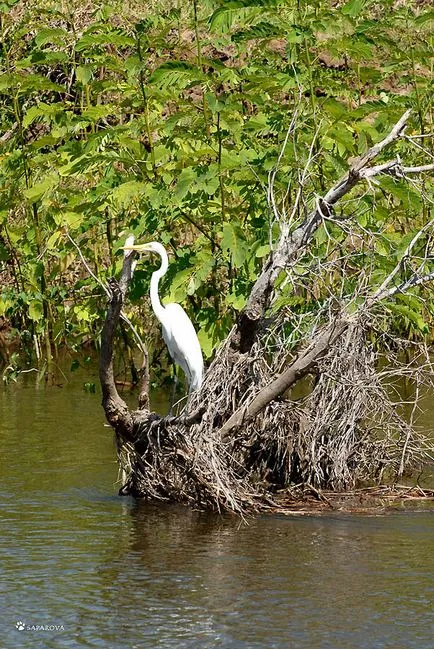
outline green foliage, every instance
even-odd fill
[[[352,0],[338,6],[319,0],[301,4],[292,0],[236,0],[202,4],[195,18],[193,3],[173,6],[169,2],[145,9],[123,4],[103,6],[92,17],[70,12],[66,5],[39,0],[23,8],[11,1],[1,3],[0,128],[3,134],[0,155],[0,267],[4,274],[0,311],[19,327],[55,344],[77,345],[98,337],[106,298],[85,268],[71,238],[77,243],[95,275],[103,281],[120,270],[121,258],[117,251],[129,231],[139,240],[160,239],[172,253],[170,272],[163,287],[168,298],[181,301],[195,320],[207,357],[228,332],[268,254],[270,241],[279,235],[271,222],[265,194],[269,172],[274,168],[296,104],[299,108],[299,122],[282,158],[275,185],[276,197],[289,208],[296,194],[299,170],[305,166],[315,134],[316,142],[305,199],[307,204],[347,170],[347,161],[379,140],[408,106],[414,107],[414,131],[430,131],[430,13],[415,1],[395,7],[390,0],[380,3]],[[426,215],[420,193],[406,183],[385,177],[360,203],[359,224],[382,235],[377,241],[374,279],[378,284],[391,270],[402,235],[420,225]],[[394,316],[418,333],[426,331],[422,302],[394,310]],[[136,274],[131,294],[138,304],[148,293],[150,269],[144,266]],[[307,296],[302,307],[288,289],[280,296],[279,305],[300,309],[321,296],[321,286],[316,297]],[[317,236],[315,255],[328,257],[330,237],[323,231]],[[366,260],[359,256],[347,281],[347,290]],[[399,152],[410,163],[415,150],[402,141]],[[347,253],[345,237],[334,231],[333,236]],[[148,331],[152,317],[148,313],[141,332]]]

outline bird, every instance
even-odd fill
[[[161,265],[159,269],[152,273],[150,291],[151,304],[155,315],[162,325],[162,334],[170,355],[173,360],[183,371],[187,379],[189,395],[200,388],[203,380],[204,366],[201,347],[193,324],[185,311],[179,303],[162,304],[159,295],[159,281],[166,273],[169,265],[167,252],[162,244],[156,241],[142,244],[131,244],[128,239],[125,246],[121,249],[135,251],[139,253],[150,252],[158,254],[161,259]]]

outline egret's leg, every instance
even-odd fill
[[[172,409],[175,402],[175,399],[177,388],[178,383],[177,368],[175,363],[172,364],[173,370],[173,381],[170,398],[170,403],[169,416],[173,415]]]
[[[186,404],[184,408],[185,412],[188,413],[190,408],[190,405],[192,393],[189,389],[187,396],[187,400]]]

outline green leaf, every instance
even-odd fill
[[[5,0],[4,2],[0,2],[0,13],[8,13],[17,3],[18,5],[19,0]]]
[[[89,64],[86,64],[77,66],[76,71],[76,77],[77,81],[86,86],[89,82],[91,80],[94,66]]]
[[[359,15],[359,14],[367,3],[367,0],[349,0],[341,9],[342,15],[347,15],[353,18]]]
[[[202,351],[204,355],[207,359],[211,357],[214,349],[213,339],[211,334],[203,328],[200,328],[197,334],[198,338]]]
[[[225,223],[223,226],[221,246],[224,250],[229,252],[234,267],[239,268],[241,267],[246,259],[249,250],[243,233],[239,225],[230,223]]]
[[[38,46],[45,45],[48,43],[61,43],[65,45],[68,39],[68,32],[63,29],[59,28],[43,28],[36,34],[35,38],[35,42]]]
[[[27,128],[37,119],[41,117],[44,118],[52,118],[60,114],[64,113],[64,106],[60,103],[55,103],[49,104],[45,102],[40,102],[35,105],[31,106],[26,112],[23,118],[23,127]]]
[[[64,92],[65,88],[61,84],[54,83],[42,75],[25,73],[17,79],[17,86],[20,94],[24,94],[30,92],[42,92],[47,91]]]
[[[271,39],[285,34],[285,30],[282,24],[278,25],[268,22],[262,21],[246,30],[238,30],[232,37],[233,42],[240,42],[255,39]]]
[[[43,306],[42,301],[38,300],[33,300],[29,303],[28,312],[29,318],[34,321],[39,321],[43,319]]]
[[[241,158],[240,153],[222,148],[221,153],[221,168],[230,170],[231,169],[239,169],[241,165]]]
[[[387,176],[379,177],[380,186],[388,191],[397,199],[401,202],[405,210],[409,211],[418,212],[421,210],[422,202],[420,194],[411,189],[405,180],[399,180],[399,181]]]
[[[188,269],[191,273],[188,283],[186,291],[188,295],[195,295],[200,286],[204,284],[208,278],[211,271],[215,264],[215,256],[208,250],[200,250],[198,254],[194,258],[193,266]]]
[[[263,15],[263,11],[274,9],[281,4],[280,0],[229,0],[216,10],[210,18],[209,23],[211,31],[216,31],[222,33],[230,32],[234,24],[238,21],[245,26],[251,24],[256,17]]]
[[[164,90],[176,88],[182,89],[189,85],[193,85],[201,82],[206,78],[200,69],[195,65],[182,61],[168,61],[155,70],[148,81],[154,84]]]
[[[392,312],[400,314],[405,317],[423,333],[428,333],[428,326],[421,314],[421,313],[404,304],[397,304],[393,303],[388,305],[389,308]]]
[[[232,307],[237,311],[241,311],[244,307],[247,301],[247,297],[241,293],[237,293],[233,291],[233,292],[227,295],[225,300],[227,305]]]
[[[75,229],[79,227],[82,223],[84,219],[84,215],[82,213],[67,211],[59,213],[53,216],[56,225],[61,226],[66,226],[70,229]]]
[[[76,52],[81,52],[86,50],[93,51],[97,51],[103,48],[109,48],[113,46],[118,47],[134,47],[135,43],[134,39],[120,30],[112,29],[109,27],[99,33],[95,31],[95,26],[91,26],[87,32],[80,38],[75,47]]]
[[[35,74],[31,74],[27,72],[21,72],[19,73],[10,73],[12,74],[3,73],[0,77],[0,91],[13,91],[14,94],[21,95],[31,94],[33,92],[41,93],[47,91],[63,92],[65,90],[63,86],[52,82],[42,75]]]
[[[320,227],[320,229],[319,227],[314,236],[315,240],[318,245],[321,245],[326,242],[329,238],[329,236],[324,226]]]
[[[191,268],[189,267],[175,273],[177,274],[172,278],[172,280],[169,293],[163,298],[163,303],[167,303],[173,301],[183,301],[185,298],[187,293],[186,289],[191,273]]]
[[[41,182],[35,184],[31,187],[24,190],[24,194],[32,203],[36,202],[43,197],[46,193],[52,189],[53,185],[53,178],[48,178]]]
[[[270,248],[269,244],[265,244],[258,247],[256,251],[255,256],[257,258],[263,258],[267,256],[270,252]]]
[[[61,240],[62,236],[60,232],[56,231],[49,237],[46,244],[46,248],[49,250],[57,249],[60,240]]]
[[[40,105],[34,105],[27,110],[23,118],[23,127],[26,128],[34,122],[37,118],[41,116],[41,114]]]
[[[9,309],[10,309],[15,306],[15,300],[9,299],[2,296],[0,298],[0,315],[5,315]]]
[[[432,9],[421,14],[415,18],[415,24],[419,26],[423,26],[424,24],[428,22],[429,23],[434,22],[434,12]]]
[[[174,197],[179,201],[183,199],[189,190],[193,182],[197,177],[197,173],[190,167],[186,167],[188,168],[183,169],[178,179],[174,193]]]
[[[376,251],[380,256],[387,257],[389,256],[389,249],[385,242],[385,241],[377,239],[375,242],[375,249]]]
[[[78,305],[73,307],[73,311],[75,314],[79,322],[90,322],[95,319],[96,314],[92,314],[89,310],[89,309],[84,306],[80,305]]]
[[[114,106],[110,104],[99,104],[94,106],[90,106],[82,113],[81,117],[93,123],[97,122],[97,121],[115,113],[118,109]]]
[[[347,106],[341,102],[333,98],[327,98],[323,103],[323,107],[326,112],[330,115],[337,120],[341,120],[345,116],[348,114]]]
[[[118,186],[112,190],[111,195],[113,201],[121,207],[127,207],[132,202],[137,199],[146,191],[147,187],[146,183],[141,182],[137,181],[128,181]]]

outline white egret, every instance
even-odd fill
[[[200,344],[193,324],[182,306],[176,303],[162,304],[159,297],[159,280],[166,274],[168,267],[168,258],[165,248],[158,242],[131,245],[127,240],[127,245],[123,246],[123,250],[133,250],[140,253],[145,252],[155,252],[161,256],[161,267],[152,274],[150,292],[151,304],[154,312],[162,327],[162,335],[173,361],[183,369],[187,379],[189,393],[199,388],[202,382],[203,374],[203,359]]]

